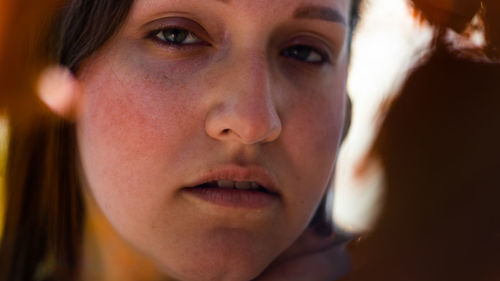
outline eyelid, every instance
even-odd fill
[[[323,63],[332,63],[333,55],[334,53],[330,46],[327,43],[320,39],[312,36],[304,35],[299,35],[289,40],[282,46],[281,50],[292,47],[297,46],[306,46],[312,49],[320,54],[324,59]]]
[[[171,47],[178,48],[187,48],[195,46],[204,45],[208,45],[208,44],[197,36],[197,35],[190,31],[186,29],[181,27],[174,26],[172,27],[163,28],[161,29],[152,31],[148,37],[149,39],[158,43],[159,44]],[[163,32],[170,29],[173,29],[182,30],[187,32],[198,42],[177,44],[170,42],[169,42],[165,39],[167,38],[161,39],[159,35]],[[186,39],[188,38],[187,36]]]
[[[304,45],[294,45],[289,47],[288,47],[280,51],[280,55],[286,58],[299,61],[299,62],[306,63],[313,65],[322,65],[326,63],[330,63],[328,57],[313,47]],[[299,53],[301,49],[305,49],[303,48],[308,49],[308,56],[305,58],[300,58],[292,56],[292,53],[290,53],[290,49],[299,49]],[[307,60],[311,58],[312,57],[314,60],[314,57],[319,57],[319,60],[315,60],[311,61]]]
[[[213,40],[211,38],[208,33],[201,25],[194,21],[187,18],[179,17],[166,17],[154,21],[146,25],[147,26],[148,31],[145,37],[152,38],[159,32],[166,29],[174,29],[172,28],[182,29],[192,33],[194,35],[207,44],[210,45]]]

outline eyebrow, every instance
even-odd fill
[[[323,6],[310,5],[312,6],[308,6],[300,7],[295,10],[293,17],[299,19],[318,19],[341,24],[346,25],[346,19],[338,10]]]

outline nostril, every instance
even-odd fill
[[[230,133],[230,129],[224,129],[223,131],[222,129],[222,134],[229,134]]]

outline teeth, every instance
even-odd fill
[[[224,180],[221,180],[217,181],[218,186],[222,188],[234,188],[234,182],[232,181]]]
[[[237,189],[247,190],[251,188],[251,182],[237,182],[236,181],[235,186]]]
[[[237,182],[226,180],[219,180],[216,182],[218,187],[222,188],[235,189],[245,190],[254,189],[259,189],[260,187],[259,183],[246,181],[244,182]]]

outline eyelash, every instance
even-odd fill
[[[329,57],[322,52],[313,47],[307,45],[300,44],[294,45],[287,48],[279,52],[281,56],[289,58],[310,64],[319,65],[329,62]],[[307,61],[308,57],[312,61]]]
[[[149,33],[148,38],[158,43],[169,47],[182,49],[185,48],[193,47],[202,45],[209,46],[209,44],[194,33],[183,27],[171,26],[153,30],[153,31]],[[304,63],[314,65],[322,65],[330,61],[328,55],[314,47],[303,44],[296,44],[288,47],[280,51],[279,54],[284,57]],[[183,41],[188,40],[197,40],[194,42],[188,43],[186,44],[182,42],[169,42],[165,33],[167,31],[173,32],[183,33],[180,37],[184,36]]]
[[[160,44],[169,46],[170,47],[181,48],[188,47],[196,45],[209,45],[208,43],[199,37],[194,33],[182,27],[171,26],[167,27],[156,29],[149,33],[148,38]],[[186,33],[182,41],[189,39],[190,40],[198,40],[195,42],[186,44],[182,42],[174,42],[168,41],[167,37],[164,33],[167,31],[174,31],[178,32],[178,35],[182,32]],[[163,38],[159,37],[163,34]]]

